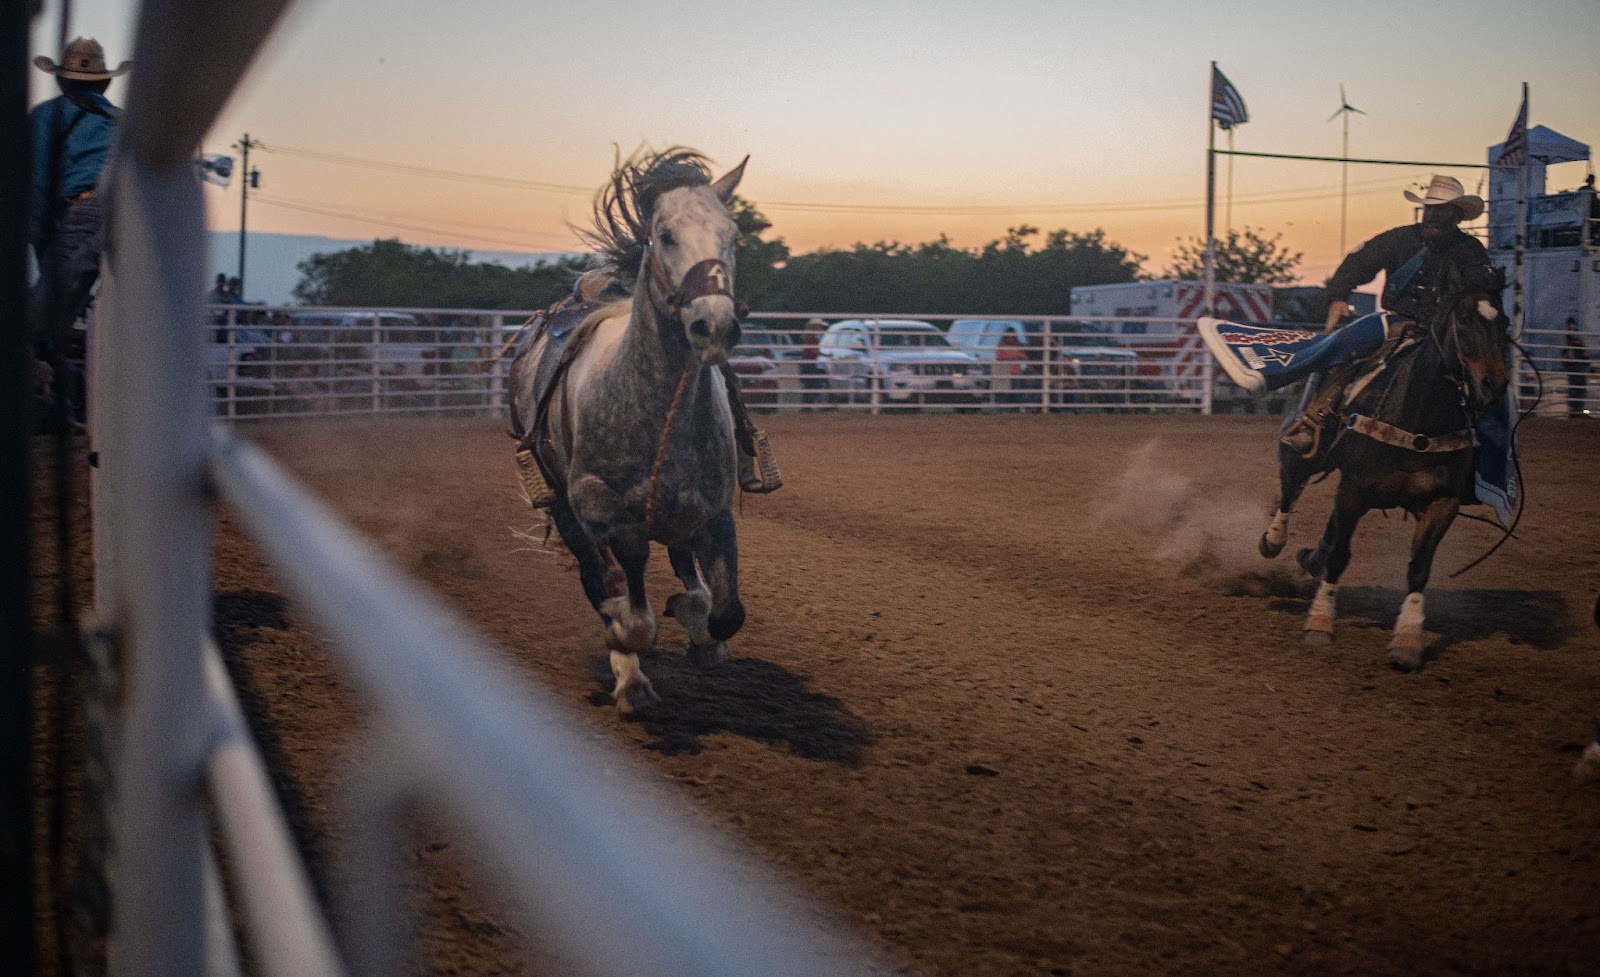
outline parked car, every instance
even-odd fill
[[[875,385],[886,399],[897,402],[976,401],[988,387],[989,368],[967,352],[953,348],[944,334],[927,322],[895,319],[873,320],[850,319],[830,324],[819,342],[819,358],[826,368],[830,391],[853,399],[870,393]]]
[[[995,352],[1005,335],[1012,334],[1020,347],[1037,349],[1037,344],[1021,320],[1005,319],[957,319],[950,326],[948,337],[952,346],[969,353],[981,362],[991,362],[995,360]]]
[[[729,355],[728,364],[738,377],[740,390],[745,404],[753,408],[777,405],[779,392],[779,365],[765,347],[753,347],[742,343]]]
[[[797,360],[804,358],[804,352],[794,333],[775,328],[747,328],[743,328],[741,342],[733,355],[739,355],[740,351],[746,351],[746,355],[757,355],[766,357],[776,361]]]
[[[1066,347],[1053,352],[1054,387],[1063,393],[1057,402],[1127,405],[1142,397],[1135,394],[1145,386],[1139,378],[1139,356],[1131,350],[1112,347]]]

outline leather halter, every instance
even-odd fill
[[[673,288],[656,249],[650,246],[647,254],[646,269],[651,281],[662,294],[667,313],[676,316],[685,305],[697,298],[716,295],[722,295],[734,300],[732,289],[733,277],[727,264],[720,259],[710,258],[700,261],[689,269],[678,288]],[[749,313],[748,306],[735,302],[735,316],[742,321]]]

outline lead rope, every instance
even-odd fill
[[[1515,449],[1517,435],[1523,421],[1535,411],[1543,398],[1543,383],[1542,374],[1533,360],[1517,339],[1510,337],[1509,342],[1520,352],[1533,371],[1536,383],[1535,399],[1531,405],[1517,416],[1508,434],[1518,494],[1517,507],[1509,526],[1504,527],[1502,536],[1482,555],[1449,575],[1449,579],[1455,579],[1471,570],[1494,554],[1504,543],[1513,537],[1526,506],[1526,489],[1519,456]],[[1520,388],[1520,377],[1514,375],[1510,382]],[[1506,396],[1512,396],[1512,390],[1508,389]]]
[[[644,515],[644,523],[647,542],[652,532],[660,474],[664,459],[669,437],[689,379],[697,364],[692,352],[686,360],[685,365],[674,395],[666,413],[664,426],[650,472]]]

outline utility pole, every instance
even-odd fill
[[[246,132],[241,141],[234,146],[241,151],[241,212],[239,238],[238,279],[240,287],[239,300],[242,304],[245,294],[247,216],[247,206],[249,190],[259,186],[259,172],[250,168],[249,159],[249,148],[260,143],[253,143]]]

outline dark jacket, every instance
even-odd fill
[[[1347,300],[1352,290],[1372,281],[1381,270],[1388,275],[1382,304],[1390,312],[1424,323],[1432,322],[1438,297],[1446,291],[1447,271],[1452,265],[1460,275],[1465,290],[1487,292],[1498,307],[1500,300],[1499,277],[1482,243],[1476,238],[1458,229],[1453,229],[1434,242],[1424,240],[1420,224],[1410,224],[1382,232],[1346,257],[1325,286],[1329,302]],[[1424,253],[1420,267],[1404,286],[1397,288],[1396,276],[1420,253]]]

